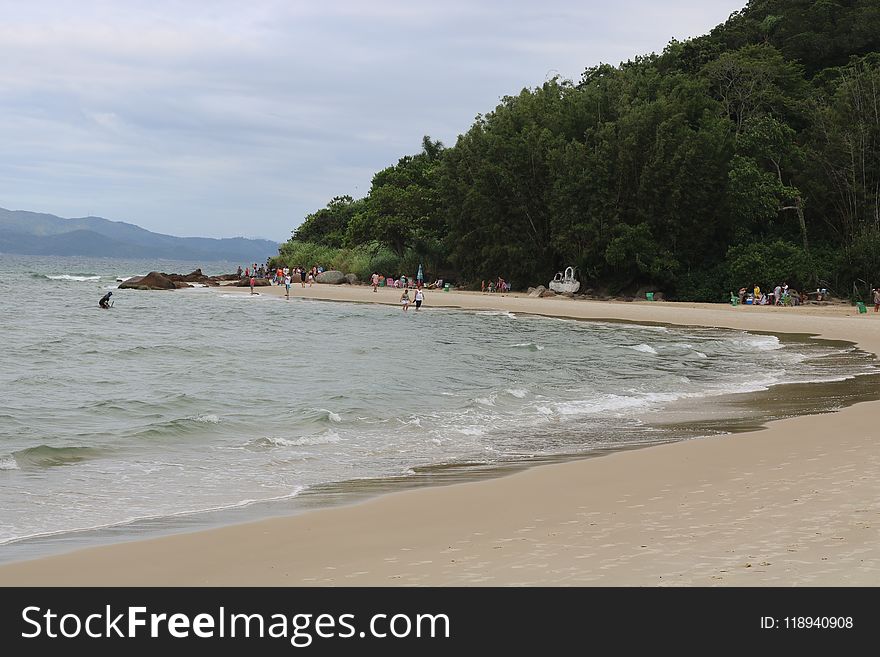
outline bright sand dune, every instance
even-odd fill
[[[773,586],[812,585],[877,586],[880,580],[880,433],[876,429],[880,403],[870,401],[830,414],[787,419],[756,432],[663,445],[562,464],[542,466],[497,479],[393,493],[354,505],[213,530],[101,547],[0,567],[0,585],[24,585],[748,585]],[[698,304],[594,302],[428,291],[423,312],[442,305],[575,317],[737,328],[776,333],[802,333],[855,342],[862,348],[880,354],[880,314],[859,315],[852,307],[756,308]],[[318,286],[292,289],[293,295],[349,301],[397,303],[398,291]],[[261,294],[279,294],[278,288],[261,288]]]

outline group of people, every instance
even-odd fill
[[[307,283],[312,286],[320,273],[325,270],[322,266],[313,266],[309,271],[301,266],[290,268],[285,266],[273,269],[254,263],[253,268],[247,267],[243,270],[239,265],[237,273],[239,277],[249,279],[251,294],[256,294],[255,290],[256,280],[260,278],[269,280],[274,285],[285,285],[287,298],[289,298],[291,283],[298,280],[304,289]]]
[[[751,293],[744,287],[739,289],[737,297],[739,305],[761,305],[794,306],[801,305],[807,301],[807,294],[790,288],[786,282],[775,286],[771,292],[767,293],[763,293],[759,285],[754,285]]]
[[[425,284],[422,280],[401,274],[398,278],[386,277],[376,271],[371,276],[370,283],[373,289],[373,292],[377,292],[379,287],[383,285],[387,287],[409,289],[433,289],[442,288],[444,284],[443,279],[437,279],[432,283]]]
[[[486,293],[505,292],[509,292],[511,289],[510,283],[501,277],[499,276],[496,281],[490,280],[481,280],[481,292]]]

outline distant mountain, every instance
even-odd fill
[[[132,224],[93,217],[65,219],[54,215],[22,211],[12,211],[0,208],[0,253],[32,255],[72,255],[104,257],[183,259],[212,261],[223,260],[234,262],[262,262],[278,252],[278,243],[263,239],[177,237],[152,232]]]

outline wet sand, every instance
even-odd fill
[[[295,516],[88,549],[0,566],[0,585],[236,585],[397,586],[430,585],[793,586],[877,586],[880,581],[880,433],[874,429],[880,401],[853,404],[837,412],[791,418],[769,423],[764,429],[612,453],[601,457],[536,467],[494,479],[391,493],[352,505],[312,511]],[[438,306],[500,310],[567,317],[734,328],[778,334],[803,334],[851,342],[874,354],[880,353],[880,314],[860,314],[851,306],[760,307],[658,302],[601,302],[427,290],[422,313]],[[316,285],[311,288],[291,287],[292,296],[340,301],[398,303],[399,291],[380,288]],[[261,294],[283,295],[283,288],[259,288]]]

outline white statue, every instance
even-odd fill
[[[557,293],[573,293],[577,292],[580,286],[580,282],[575,277],[575,267],[567,267],[564,273],[558,272],[549,284],[550,289]]]

